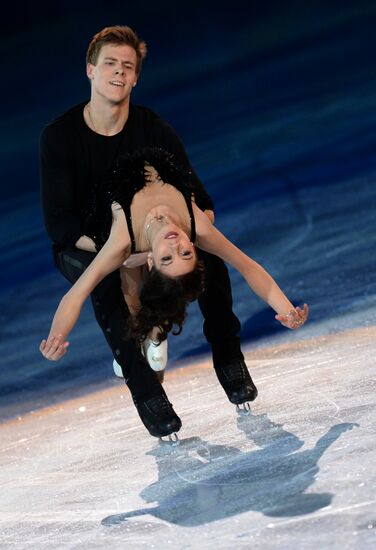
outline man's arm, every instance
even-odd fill
[[[79,238],[75,244],[76,248],[87,251],[92,252],[97,252],[96,246],[93,240],[84,234],[83,236]]]
[[[47,126],[41,134],[39,152],[41,188],[41,196],[45,226],[48,234],[52,241],[61,245],[67,245],[74,246],[83,234],[80,216],[74,190],[74,178],[73,167],[74,161],[70,138],[66,130],[61,123],[54,123]]]

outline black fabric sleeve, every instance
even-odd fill
[[[163,148],[174,155],[183,166],[185,168],[191,172],[192,176],[191,183],[194,190],[195,201],[198,207],[202,210],[214,210],[214,204],[212,200],[198,176],[192,167],[187,154],[183,145],[175,130],[165,121],[158,116],[154,128],[154,134],[155,144],[159,147]]]
[[[44,221],[47,233],[53,242],[61,246],[74,246],[76,242],[82,235],[82,230],[80,216],[74,190],[74,175],[72,154],[70,150],[69,139],[63,128],[52,124],[45,127],[40,137],[39,150],[41,194]]]

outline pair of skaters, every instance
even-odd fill
[[[140,418],[151,435],[159,437],[179,431],[181,424],[156,374],[149,366],[140,344],[147,337],[164,340],[174,325],[181,329],[187,304],[197,298],[204,317],[204,333],[212,348],[214,370],[230,401],[239,404],[255,399],[257,392],[244,361],[239,338],[240,323],[232,311],[231,287],[225,262],[230,263],[243,274],[251,288],[275,310],[278,321],[292,329],[300,327],[307,318],[309,308],[295,308],[264,269],[238,249],[214,227],[213,203],[191,166],[181,142],[171,126],[150,110],[131,103],[131,93],[137,83],[147,46],[129,27],[117,26],[104,29],[94,36],[87,51],[87,75],[91,84],[91,100],[77,105],[45,127],[41,136],[40,149],[42,198],[46,229],[51,239],[56,266],[73,285],[60,302],[48,338],[40,344],[41,353],[48,359],[57,360],[65,354],[68,344],[66,338],[77,320],[84,301],[90,294],[96,317],[130,390]],[[139,296],[140,268],[124,269],[135,251],[147,252],[147,273]]]

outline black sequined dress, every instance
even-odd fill
[[[112,223],[112,213],[111,206],[115,201],[123,208],[127,222],[131,241],[131,252],[137,252],[132,224],[131,207],[134,196],[147,184],[145,173],[145,165],[151,165],[157,172],[162,182],[168,183],[177,189],[184,196],[190,218],[191,224],[191,241],[195,242],[195,222],[192,207],[192,198],[197,203],[200,197],[196,196],[198,191],[192,183],[191,173],[180,165],[173,156],[162,149],[153,147],[154,148],[145,148],[135,153],[120,157],[114,166],[108,178],[94,186],[87,205],[86,216],[85,234],[93,240],[98,251],[102,248],[109,236]]]

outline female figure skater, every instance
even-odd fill
[[[58,360],[64,355],[69,344],[67,338],[79,316],[83,303],[98,283],[108,274],[134,260],[130,255],[136,251],[147,252],[148,273],[142,283],[140,293],[137,300],[138,279],[130,280],[128,270],[123,270],[123,292],[133,314],[129,335],[143,342],[147,336],[162,342],[176,324],[178,333],[182,330],[187,304],[198,297],[204,286],[204,268],[197,255],[196,248],[216,255],[239,271],[256,294],[273,308],[276,313],[275,318],[283,325],[291,329],[297,329],[303,325],[308,315],[307,303],[302,309],[293,305],[285,295],[271,276],[256,262],[241,251],[213,226],[213,213],[204,213],[196,202],[189,176],[174,160],[172,156],[161,149],[149,148],[119,160],[114,169],[110,180],[105,185],[96,187],[88,206],[89,220],[85,234],[93,239],[99,252],[87,269],[61,300],[54,317],[48,338],[40,343],[40,351],[47,359]],[[236,402],[222,383],[230,401]]]

